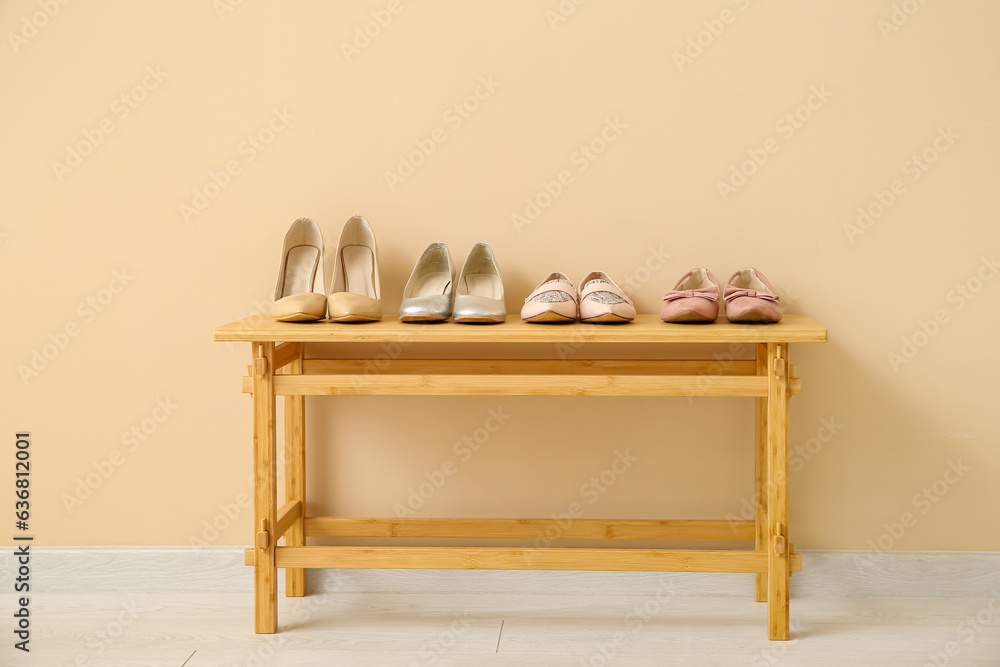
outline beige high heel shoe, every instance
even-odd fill
[[[337,322],[360,322],[381,320],[382,315],[380,305],[380,288],[377,245],[372,228],[363,216],[353,216],[344,226],[338,246],[334,271],[334,280],[328,300],[329,318]]]
[[[325,294],[325,283],[323,271],[323,239],[319,226],[312,219],[300,218],[293,223],[285,236],[275,291],[273,316],[279,321],[290,322],[303,322],[323,319],[326,315],[327,300]]]

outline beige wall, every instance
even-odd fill
[[[794,541],[802,548],[867,548],[869,540],[899,549],[1000,550],[1000,435],[997,428],[997,193],[999,138],[997,6],[994,2],[795,2],[584,2],[562,21],[558,1],[233,2],[106,2],[58,4],[17,0],[0,5],[0,69],[3,197],[0,201],[4,379],[0,396],[6,466],[12,466],[14,431],[33,432],[33,530],[40,544],[188,544],[194,536],[218,544],[248,543],[252,519],[243,508],[250,469],[250,403],[237,384],[250,353],[245,346],[211,343],[211,328],[268,307],[283,234],[295,217],[313,216],[333,244],[344,221],[357,212],[368,216],[380,240],[386,311],[393,311],[415,258],[429,241],[446,240],[460,263],[477,240],[493,243],[505,277],[509,310],[550,270],[578,278],[596,268],[627,280],[640,311],[656,311],[662,292],[692,266],[707,266],[724,279],[739,266],[755,265],[771,278],[793,311],[808,313],[829,328],[830,343],[792,349],[805,389],[792,405]],[[309,400],[310,514],[386,515],[448,458],[459,470],[417,510],[419,515],[549,516],[581,498],[581,486],[627,449],[640,460],[586,510],[590,517],[721,517],[738,514],[752,492],[749,400],[434,398]],[[436,131],[445,141],[405,180],[390,187],[384,174]],[[519,226],[513,220],[564,169],[573,181],[535,220]],[[484,427],[491,409],[510,415],[478,452],[464,462],[452,444]],[[365,48],[345,49],[365,25],[391,8],[398,11]],[[767,160],[729,192],[719,186],[752,153]],[[894,200],[877,219],[856,228],[859,206],[877,209],[898,178]],[[606,130],[607,149],[592,161],[576,151]],[[967,470],[929,492],[935,503],[918,496],[959,463]],[[907,511],[915,521],[895,537],[887,530]],[[479,92],[466,119],[448,110]],[[228,167],[237,173],[214,189],[211,175]]]

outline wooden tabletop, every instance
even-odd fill
[[[780,323],[763,325],[735,324],[722,319],[710,324],[670,324],[662,322],[656,314],[639,314],[631,324],[547,324],[522,322],[518,314],[508,314],[507,322],[500,324],[457,324],[451,321],[435,324],[402,323],[394,316],[387,315],[379,322],[349,324],[332,322],[292,323],[279,322],[266,315],[256,315],[216,328],[212,334],[215,341],[324,342],[328,343],[369,342],[447,343],[681,343],[759,343],[826,342],[827,331],[808,316],[799,314],[786,314]]]

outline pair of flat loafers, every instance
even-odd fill
[[[564,273],[554,272],[548,275],[526,299],[521,311],[521,318],[527,322],[574,322],[578,319],[583,322],[594,323],[624,323],[634,320],[636,313],[633,303],[620,287],[603,271],[595,271],[588,274],[581,282],[578,289]]]

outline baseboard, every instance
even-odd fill
[[[744,574],[530,571],[342,570],[310,570],[309,590],[348,593],[379,592],[406,593],[555,594],[598,595],[644,595],[667,584],[679,595],[708,596],[753,596],[753,576]],[[31,547],[32,592],[39,593],[84,593],[110,590],[144,592],[251,592],[252,584],[251,569],[243,565],[243,547]],[[792,597],[899,597],[962,598],[987,596],[1000,588],[1000,553],[943,551],[929,552],[878,552],[811,550],[802,552],[803,570],[792,577]],[[16,567],[11,546],[0,557],[5,581],[11,581]],[[279,590],[283,590],[283,577],[279,579]]]

